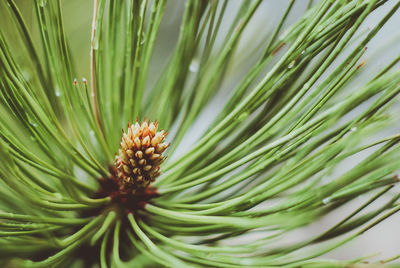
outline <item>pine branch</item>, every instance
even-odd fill
[[[18,3],[8,0],[0,4],[0,19],[5,26],[0,29],[0,252],[0,265],[17,267],[82,266],[89,267],[156,266],[179,267],[350,267],[372,259],[387,263],[396,261],[400,255],[389,257],[354,256],[346,261],[326,259],[326,254],[359,237],[400,210],[400,197],[395,188],[399,181],[400,134],[382,136],[383,131],[398,124],[397,107],[400,85],[399,56],[393,57],[367,79],[362,78],[366,68],[381,64],[368,59],[367,47],[398,13],[400,1],[392,0],[289,2],[271,29],[263,25],[250,37],[259,13],[268,14],[265,2],[257,0],[240,2],[187,0],[184,6],[163,0],[93,1],[93,17],[87,11],[87,19],[71,17],[64,8],[70,3],[40,0],[29,3]],[[80,36],[69,32],[67,25],[74,20],[90,22],[92,26],[87,40],[90,81],[82,78],[75,63],[81,62],[80,53],[69,41]],[[302,239],[296,237],[294,233],[339,210],[349,207],[358,196],[363,196],[363,203],[335,219],[321,231]],[[364,24],[372,15],[381,16],[374,27],[364,31]],[[199,126],[203,130],[192,145],[185,142]],[[172,46],[163,35],[170,30],[178,35]],[[203,121],[203,116],[216,102],[214,117]],[[305,12],[293,22],[293,14],[301,4]],[[180,26],[169,22],[179,11]],[[28,22],[27,7],[32,11],[34,22]],[[160,48],[169,55],[166,61],[161,59]]]

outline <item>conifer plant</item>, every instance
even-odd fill
[[[0,38],[0,267],[347,267],[370,260],[368,256],[354,256],[346,261],[327,258],[325,254],[362,235],[400,210],[397,173],[400,167],[400,134],[378,135],[381,130],[396,124],[396,103],[400,89],[399,56],[393,58],[367,78],[360,78],[365,67],[375,63],[364,58],[367,46],[398,13],[400,1],[391,0],[329,1],[290,1],[271,30],[261,26],[254,40],[248,35],[257,12],[268,13],[263,1],[191,0],[184,1],[148,0],[93,0],[90,48],[87,52],[89,78],[85,79],[77,70],[81,60],[69,44],[75,35],[66,34],[63,13],[64,2],[60,0],[34,0],[31,10],[35,23],[28,23],[21,10],[22,1],[5,0],[0,3],[2,21]],[[361,195],[362,203],[331,221],[329,226],[300,240],[295,233],[351,203]],[[160,32],[175,25],[164,23],[169,10],[182,11],[175,45],[161,43]],[[165,65],[157,65],[156,46],[171,53]],[[363,23],[374,14],[380,14],[377,22],[366,31]],[[378,257],[371,262],[390,263],[400,256]],[[305,11],[294,21],[287,20],[297,7]],[[202,116],[211,108],[214,116]]]

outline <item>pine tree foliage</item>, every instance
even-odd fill
[[[376,138],[376,132],[396,123],[394,104],[400,91],[400,71],[396,66],[400,58],[396,57],[367,80],[356,79],[366,63],[363,58],[367,45],[398,11],[400,1],[373,0],[304,2],[305,12],[296,22],[289,24],[286,20],[293,10],[295,1],[290,1],[273,32],[258,32],[263,39],[257,46],[245,37],[255,13],[260,12],[261,0],[233,2],[190,0],[185,2],[178,36],[170,57],[159,75],[150,72],[158,39],[164,19],[167,0],[93,1],[93,20],[90,50],[90,78],[81,80],[76,67],[80,60],[71,49],[66,34],[62,0],[35,0],[33,6],[35,25],[28,25],[15,0],[5,0],[0,3],[1,13],[9,23],[0,27],[0,265],[14,267],[242,267],[307,266],[342,267],[368,260],[367,256],[358,256],[346,261],[329,260],[320,256],[356,238],[400,210],[400,194],[392,189],[398,181],[396,173],[400,167],[400,135]],[[115,157],[121,143],[121,128],[148,119],[159,122],[160,128],[171,130],[165,139],[172,144],[165,153],[168,157],[161,166],[161,175],[148,187],[127,197],[116,197],[112,182]],[[302,240],[293,239],[293,232],[313,223],[337,209],[344,207],[357,197],[365,195],[364,203],[349,214],[344,215],[325,230]],[[211,101],[222,94],[226,100],[219,112],[198,139],[179,154],[177,149]],[[391,6],[372,29],[363,32],[360,26],[372,14],[386,5]],[[222,89],[234,67],[246,71],[228,91]],[[334,172],[348,161],[353,164],[343,172]],[[351,158],[360,154],[364,157],[356,163]],[[400,256],[394,256],[382,262],[395,261]],[[180,5],[184,3],[173,1],[167,5]],[[248,62],[240,67],[239,59]]]

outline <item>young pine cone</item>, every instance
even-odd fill
[[[166,159],[162,155],[163,151],[168,148],[169,144],[163,142],[165,137],[167,134],[162,130],[157,133],[158,122],[149,122],[144,121],[141,125],[137,122],[133,125],[128,124],[128,129],[127,133],[123,131],[122,140],[120,144],[119,155],[116,155],[115,164],[117,171],[117,182],[121,191],[128,193],[135,193],[137,189],[142,189],[148,186],[160,174],[159,165]]]

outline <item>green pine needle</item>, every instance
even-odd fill
[[[326,254],[357,238],[400,210],[400,196],[395,189],[400,168],[400,134],[384,136],[380,131],[398,123],[396,104],[400,93],[399,55],[380,67],[373,61],[366,60],[366,47],[399,12],[400,0],[331,1],[290,1],[271,30],[263,24],[254,37],[249,37],[258,13],[269,14],[262,1],[215,1],[187,0],[185,4],[163,0],[123,1],[94,0],[91,33],[85,40],[87,47],[85,62],[69,43],[78,37],[67,33],[69,20],[89,20],[66,16],[64,1],[37,0],[30,3],[6,0],[0,3],[1,26],[0,34],[0,265],[10,267],[300,267],[352,267],[369,260],[371,256],[356,256],[346,261],[327,259]],[[171,130],[166,140],[172,144],[167,151],[168,159],[161,167],[162,175],[141,195],[136,192],[125,201],[117,195],[123,190],[113,188],[111,181],[115,179],[114,156],[118,152],[121,132],[130,123],[147,119],[159,122],[160,128]],[[364,202],[347,214],[334,219],[326,229],[301,240],[294,233],[341,208],[349,207],[361,195]],[[378,11],[386,10],[373,28],[365,32],[363,23]],[[173,45],[160,37],[167,28],[178,35]],[[305,12],[291,24],[291,14],[302,5]],[[365,80],[364,65],[376,67],[375,73]],[[373,257],[383,263],[396,261],[400,255],[385,258]],[[170,20],[180,12],[181,20],[177,29]],[[211,107],[216,116],[205,118]],[[160,56],[159,49],[169,55],[167,59]],[[87,73],[90,78],[75,79]],[[188,142],[194,133],[195,142]]]

